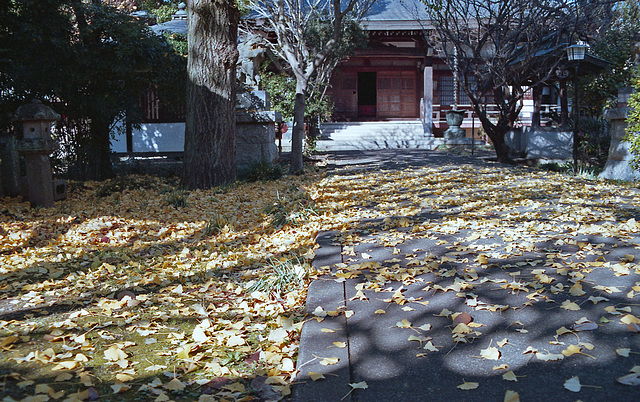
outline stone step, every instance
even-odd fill
[[[430,149],[434,149],[441,143],[431,135],[424,133],[423,126],[420,121],[393,121],[391,122],[361,122],[339,123],[326,123],[321,126],[321,136],[317,144],[317,149],[322,151],[345,150],[359,150],[393,148]]]
[[[362,150],[383,149],[396,149],[400,148],[415,149],[426,149],[433,150],[443,143],[443,138],[435,138],[430,134],[425,134],[422,123],[416,119],[415,121],[366,122],[326,123],[321,124],[321,134],[316,145],[317,150],[324,151]],[[290,151],[291,139],[291,129],[283,136],[282,145],[285,152]]]

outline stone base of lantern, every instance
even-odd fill
[[[53,197],[54,201],[57,201],[62,200],[67,198],[67,185],[66,180],[56,179],[58,180],[53,180],[52,185]]]
[[[444,145],[449,147],[450,146],[471,146],[473,142],[474,141],[470,138],[462,137],[448,137],[450,138],[445,137],[444,140]]]

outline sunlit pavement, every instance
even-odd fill
[[[361,153],[338,153],[330,156],[338,186],[341,177],[353,183],[359,180],[371,189],[369,199],[354,192],[354,207],[364,217],[339,231],[320,233],[314,266],[331,270],[331,274],[311,284],[307,301],[309,320],[303,328],[293,400],[301,401],[355,400],[359,401],[490,400],[532,400],[634,401],[640,398],[640,387],[622,384],[616,379],[636,384],[640,369],[640,335],[638,329],[640,310],[640,215],[636,190],[567,177],[527,168],[500,165],[475,157],[432,152],[399,150]]]

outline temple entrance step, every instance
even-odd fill
[[[321,128],[321,134],[316,147],[318,151],[359,150],[398,148],[425,149],[435,149],[441,143],[441,139],[434,138],[433,135],[424,132],[423,124],[419,120],[414,121],[357,122],[337,123],[322,123]]]

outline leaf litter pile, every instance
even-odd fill
[[[0,372],[6,400],[277,400],[289,394],[296,373],[299,334],[304,321],[343,314],[353,321],[388,318],[394,331],[406,331],[406,339],[416,346],[412,359],[426,359],[442,350],[453,355],[463,346],[475,346],[473,360],[509,384],[526,381],[517,369],[532,360],[551,364],[570,359],[623,359],[638,363],[640,240],[640,207],[635,189],[598,182],[589,182],[548,172],[495,165],[455,165],[378,171],[343,169],[324,175],[288,176],[278,182],[242,183],[205,191],[184,192],[170,179],[132,176],[103,183],[72,183],[68,198],[51,209],[32,209],[14,199],[3,199],[0,221]],[[324,273],[340,282],[358,281],[348,301],[350,308],[339,312],[316,311],[308,318],[303,314],[307,283]],[[557,326],[536,344],[524,344],[518,337],[535,331],[535,322],[515,319],[503,328],[496,324],[506,316],[542,306],[550,314],[570,312],[572,320]],[[312,268],[317,233],[334,230],[343,248],[343,262],[333,266]],[[632,387],[640,383],[640,367],[629,363],[623,372],[600,384],[568,374],[564,392],[580,392],[615,381]],[[599,333],[623,333],[626,341],[601,351],[595,339]],[[460,375],[459,393],[481,389],[483,382]],[[358,307],[376,300],[386,305],[365,317]],[[351,392],[368,392],[366,381],[351,384]],[[518,400],[517,388],[509,386],[504,399]],[[338,361],[328,354],[319,363],[328,368]],[[444,296],[457,301],[441,308],[437,299]],[[306,373],[313,380],[324,381],[322,374]],[[501,302],[498,294],[509,295],[509,304]]]

